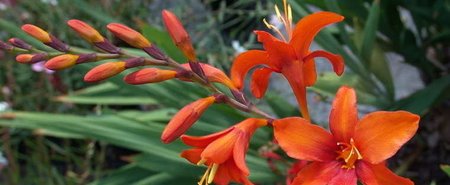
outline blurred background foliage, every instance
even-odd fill
[[[197,98],[207,95],[207,91],[194,85],[172,81],[149,85],[131,86],[122,82],[123,74],[99,84],[87,84],[82,81],[83,74],[94,65],[87,64],[56,73],[36,72],[29,66],[16,64],[12,54],[0,53],[0,97],[1,171],[0,183],[10,184],[194,184],[203,169],[192,165],[177,155],[185,147],[179,142],[164,146],[159,140],[161,130],[177,110]],[[323,102],[329,104],[338,87],[344,84],[354,87],[357,91],[360,104],[376,109],[393,110],[407,110],[422,115],[422,121],[418,134],[389,164],[399,174],[411,178],[418,184],[446,184],[450,182],[440,165],[450,164],[450,75],[450,2],[446,0],[423,1],[419,0],[342,0],[336,1],[314,0],[290,0],[296,21],[313,11],[324,10],[336,12],[346,16],[345,23],[325,29],[315,38],[319,47],[344,56],[347,67],[345,75],[339,78],[326,70],[320,72],[318,83],[310,89],[315,98],[311,103]],[[20,37],[41,48],[46,48],[20,31],[20,24],[31,23],[42,27],[75,47],[94,49],[79,38],[64,24],[67,20],[75,18],[88,22],[120,46],[129,47],[106,32],[105,25],[112,22],[120,22],[140,30],[147,37],[180,62],[185,60],[162,28],[160,10],[167,8],[179,15],[191,35],[201,59],[227,71],[234,56],[244,49],[261,48],[252,33],[253,29],[263,29],[262,18],[271,18],[273,4],[281,2],[240,0],[154,0],[150,1],[90,0],[0,0],[0,39],[5,40],[11,37]],[[262,129],[253,137],[247,159],[252,172],[251,179],[259,184],[283,184],[288,164],[279,164],[280,171],[273,173],[260,153],[271,140],[271,129]],[[222,105],[214,105],[188,133],[195,135],[202,135],[221,130],[245,118],[246,114]],[[253,101],[278,117],[292,116],[298,113],[293,103],[280,94],[280,90],[272,88],[263,101]],[[419,78],[410,78],[398,69],[409,67]],[[312,118],[320,121],[327,120],[328,111]],[[424,84],[405,93],[405,85]],[[394,62],[390,55],[395,55],[400,62]]]

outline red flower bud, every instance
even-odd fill
[[[62,55],[60,55],[49,60],[45,63],[45,67],[52,70],[60,70],[68,68],[74,66],[79,57],[78,55],[66,54]]]
[[[26,24],[21,27],[22,30],[31,36],[44,43],[48,43],[52,42],[52,40],[50,36],[47,32],[36,26],[31,24]]]
[[[152,45],[151,44],[143,35],[136,31],[122,24],[116,23],[112,23],[107,25],[107,29],[115,35],[115,36],[131,45],[131,46],[142,49],[143,48],[149,47]]]
[[[124,81],[127,83],[135,85],[141,84],[152,83],[160,82],[171,79],[175,78],[175,77],[177,73],[176,71],[168,70],[164,70],[156,68],[147,68],[145,69],[139,70],[125,76]]]
[[[88,24],[82,21],[74,19],[70,20],[67,23],[77,34],[87,41],[91,43],[99,42],[103,42],[104,40],[103,36],[95,29]]]
[[[176,15],[171,12],[167,10],[163,10],[162,13],[163,22],[173,41],[176,45],[184,54],[190,61],[196,61],[196,55],[190,37],[179,20],[176,16]]]
[[[117,62],[111,62],[105,63],[95,67],[88,72],[84,77],[84,81],[89,82],[97,82],[111,77],[117,74],[118,74],[126,69],[125,66],[126,63],[124,61],[121,61]]]
[[[182,108],[171,120],[167,125],[164,130],[162,134],[161,139],[164,143],[169,143],[173,141],[179,137],[187,131],[199,118],[208,107],[214,103],[216,99],[213,95],[209,97],[203,98],[189,104]]]

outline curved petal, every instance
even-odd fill
[[[417,130],[420,117],[414,114],[404,111],[386,112],[388,111],[379,111],[377,112],[371,113],[362,118],[356,126],[354,137],[354,141],[364,160],[374,164],[379,163],[394,155],[400,148],[404,144],[413,137]]]
[[[254,96],[259,99],[263,97],[268,87],[268,85],[271,73],[274,72],[269,68],[264,67],[262,68],[256,69],[253,73],[251,83],[251,91]]]
[[[238,89],[242,90],[244,83],[244,79],[249,70],[259,65],[265,65],[270,66],[267,52],[258,50],[249,50],[249,51],[242,53],[235,58],[232,65],[230,73],[231,79],[234,83],[234,84]]]
[[[233,130],[233,131],[226,134],[210,143],[204,150],[201,155],[201,158],[211,163],[221,164],[232,157],[233,151],[235,147],[235,145],[240,135],[238,130]]]
[[[296,53],[300,56],[305,56],[308,52],[311,43],[315,36],[321,29],[330,24],[342,21],[344,17],[338,14],[330,12],[319,12],[306,16],[297,23],[292,36],[290,43],[295,49]]]
[[[335,161],[331,161],[333,162],[323,162],[325,163],[318,162],[314,162],[305,167],[304,169],[300,171],[296,177],[291,185],[328,185],[328,184],[333,177],[339,172],[340,168],[340,164]]]
[[[245,155],[248,147],[249,141],[248,136],[243,132],[242,132],[237,140],[233,150],[233,159],[236,165],[242,172],[245,176],[248,176],[249,174],[249,170],[246,164],[245,159]]]
[[[353,135],[358,119],[358,114],[356,100],[356,94],[353,89],[346,86],[342,86],[338,91],[332,105],[332,107],[329,119],[331,133],[334,135],[335,139],[339,142],[344,142],[349,143],[350,139]]]
[[[352,169],[340,168],[335,177],[332,178],[328,184],[329,185],[356,185],[357,183],[357,176],[355,170],[356,169]]]
[[[305,83],[306,86],[310,86],[314,85],[317,79],[317,74],[315,64],[315,60],[311,58],[311,59],[306,60],[304,61],[303,70],[303,76]]]
[[[273,122],[274,131],[274,135],[278,142],[281,148],[291,157],[296,159],[312,161],[318,161],[323,162],[333,160],[336,158],[337,145],[332,135],[322,128],[316,125],[310,123],[304,119],[297,117],[290,117],[288,118],[280,119]]]
[[[263,48],[267,51],[269,59],[272,65],[271,67],[276,71],[280,70],[284,65],[297,59],[294,48],[290,45],[275,38],[269,33],[264,31],[254,31],[257,35],[259,41],[263,43]]]
[[[198,148],[191,148],[193,149],[188,149],[181,152],[180,156],[186,159],[190,162],[194,164],[197,164],[201,159],[201,157],[200,156],[203,150],[204,149]]]
[[[281,72],[286,79],[288,80],[289,84],[291,87],[296,98],[298,104],[300,108],[300,111],[302,115],[305,119],[310,120],[307,101],[306,94],[306,87],[305,82],[303,76],[303,64],[305,63],[298,61],[292,61],[283,67]]]
[[[219,132],[214,133],[209,135],[203,136],[197,137],[199,136],[194,136],[182,135],[181,138],[182,142],[189,146],[203,148],[210,144],[210,143],[228,133],[235,128],[233,127],[231,127],[227,129]]]
[[[356,172],[358,177],[363,184],[368,185],[393,185],[391,184],[400,185],[414,185],[414,183],[410,180],[406,178],[401,177],[397,175],[391,171],[383,164],[372,165],[363,161],[361,161],[356,164]]]
[[[307,55],[304,59],[304,61],[308,61],[314,58],[318,57],[322,57],[328,59],[332,66],[335,73],[340,76],[344,71],[344,67],[345,67],[343,58],[339,55],[334,54],[326,51],[320,50],[316,51],[315,51]]]
[[[231,182],[229,181],[235,182],[246,185],[253,185],[253,183],[249,181],[248,177],[242,173],[236,165],[233,160],[228,160],[219,166],[213,182],[219,185],[227,185]]]

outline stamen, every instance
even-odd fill
[[[219,166],[218,164],[214,164],[213,163],[212,168],[208,177],[208,181],[207,182],[208,184],[212,183],[213,180],[217,172]]]
[[[196,163],[198,164],[196,165],[203,165],[206,161],[206,159],[202,159]]]
[[[270,29],[271,29],[277,33],[282,39],[282,41],[283,39],[286,43],[287,41],[283,35],[280,30],[273,25],[272,25],[266,21],[265,17],[263,20],[263,22],[266,26],[267,27]]]
[[[205,182],[207,183],[204,184],[208,185],[206,184],[210,184],[208,183],[205,181],[207,177],[208,177],[211,169],[211,166],[208,166],[208,167],[201,179],[198,183],[198,185],[203,185],[204,183]]]

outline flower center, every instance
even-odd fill
[[[337,144],[340,148],[340,151],[337,151],[338,155],[339,156],[335,159],[341,159],[346,163],[341,168],[352,169],[355,167],[354,165],[356,161],[362,159],[362,157],[360,153],[356,147],[354,143],[354,142],[353,138],[351,138],[349,143],[338,142]]]
[[[271,29],[277,33],[281,38],[283,41],[288,42],[289,42],[292,36],[292,11],[291,7],[287,2],[287,0],[283,0],[283,8],[284,10],[283,15],[281,14],[279,9],[277,5],[275,5],[276,18],[277,18],[279,22],[280,22],[284,25],[286,32],[286,36],[281,33],[281,32],[278,27],[274,25],[267,22],[266,19],[263,19],[263,21],[267,28]]]
[[[202,177],[198,183],[198,185],[207,185],[211,184],[214,179],[215,175],[216,175],[219,164],[217,164],[213,163],[208,165],[207,169]],[[202,159],[196,164],[199,165],[205,164],[206,160],[205,159]]]

